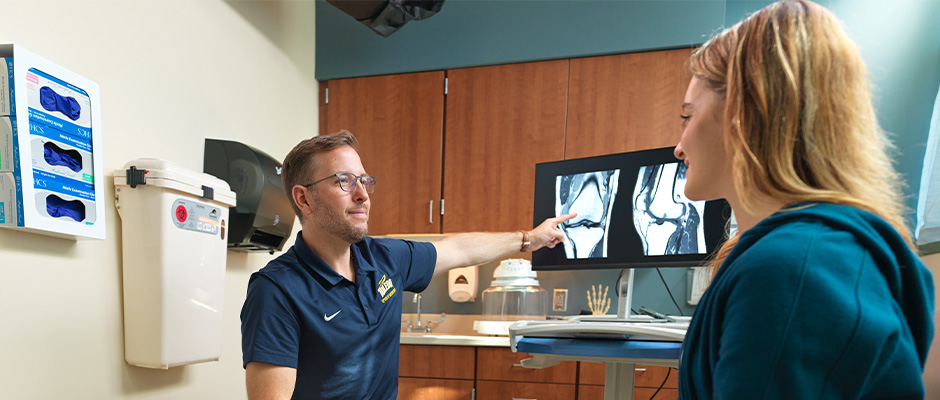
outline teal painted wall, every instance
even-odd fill
[[[390,37],[385,39],[323,1],[317,1],[316,17],[316,77],[320,80],[605,54],[678,47],[702,43],[720,27],[731,25],[770,1],[715,0],[683,1],[532,0],[490,1],[448,0],[439,14],[423,21],[412,21]],[[895,160],[907,184],[906,196],[912,211],[915,207],[932,107],[940,81],[940,34],[934,21],[940,21],[940,0],[902,0],[887,2],[871,0],[820,1],[842,19],[850,35],[856,40],[871,71],[879,119],[884,129],[892,134],[896,145]],[[569,312],[588,307],[584,292],[592,284],[614,285],[618,271],[542,272],[538,277],[547,290],[557,287],[569,289]],[[634,304],[672,313],[676,311],[654,269],[638,271]],[[447,298],[445,277],[435,278],[424,295],[424,311],[437,313],[480,314],[480,303],[456,304]],[[687,268],[661,270],[685,314],[693,311],[686,303]],[[481,269],[481,291],[488,286],[495,263]],[[404,312],[413,312],[413,304],[405,302]]]
[[[316,76],[318,80],[475,66],[679,47],[702,43],[724,20],[724,1],[704,0],[669,1],[647,0],[610,1],[606,0],[519,0],[506,1],[447,0],[439,13],[425,20],[410,22],[389,37],[384,38],[324,1],[318,0],[316,11]]]

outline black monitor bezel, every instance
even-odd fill
[[[649,256],[629,254],[609,253],[617,246],[615,237],[608,238],[608,258],[569,259],[565,256],[563,245],[558,245],[553,248],[544,248],[532,253],[532,262],[533,270],[551,271],[556,270],[612,269],[631,268],[686,267],[701,266],[727,238],[728,221],[731,211],[726,201],[721,199],[706,201],[704,214],[702,218],[705,230],[706,254]],[[674,147],[661,148],[536,164],[534,200],[534,220],[536,224],[554,216],[555,182],[556,176],[614,169],[621,168],[619,196],[623,199],[631,198],[639,168],[643,166],[661,164],[680,161],[674,155]],[[632,227],[632,204],[627,217],[620,216],[621,222],[625,219],[629,220]],[[639,235],[632,237],[621,237],[622,240],[639,240]],[[623,206],[617,209],[623,214]],[[610,218],[618,218],[615,212]],[[637,242],[628,245],[636,246]]]

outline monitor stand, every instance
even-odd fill
[[[592,321],[605,322],[634,322],[639,323],[666,322],[666,320],[654,319],[647,317],[631,317],[632,298],[634,282],[634,268],[625,268],[621,270],[618,288],[615,289],[618,296],[617,316],[609,315],[587,316],[578,318],[578,320],[588,322]]]

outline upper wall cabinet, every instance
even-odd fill
[[[360,154],[366,170],[378,178],[370,219],[370,234],[411,233],[445,233],[475,231],[511,231],[533,227],[533,205],[535,164],[545,162],[676,145],[682,132],[680,116],[684,94],[690,79],[683,67],[692,50],[675,50],[448,70],[445,96],[444,71],[335,80],[320,84],[324,101],[320,109],[321,134],[348,128],[360,139]]]
[[[444,90],[444,71],[334,80],[327,82],[328,95],[324,113],[321,109],[321,133],[332,133],[344,128],[350,131],[360,140],[359,153],[366,171],[377,178],[375,193],[371,194],[370,234],[413,233],[440,233],[439,207],[441,190]],[[323,171],[327,174],[337,171]]]
[[[534,173],[536,163],[563,159],[565,132],[565,114],[569,60],[559,60],[452,70],[448,71],[448,91],[446,105],[444,173],[443,189],[445,204],[443,232],[486,231],[511,231],[531,228],[533,224]]]
[[[682,132],[680,114],[685,92],[690,80],[684,66],[691,53],[691,49],[662,51],[573,59],[570,68],[567,128],[565,144],[565,158],[569,159],[673,146],[678,142]]]

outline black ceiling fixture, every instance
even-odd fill
[[[436,14],[441,8],[444,0],[325,0],[330,4],[349,15],[384,37],[388,37],[409,21],[426,19]]]

